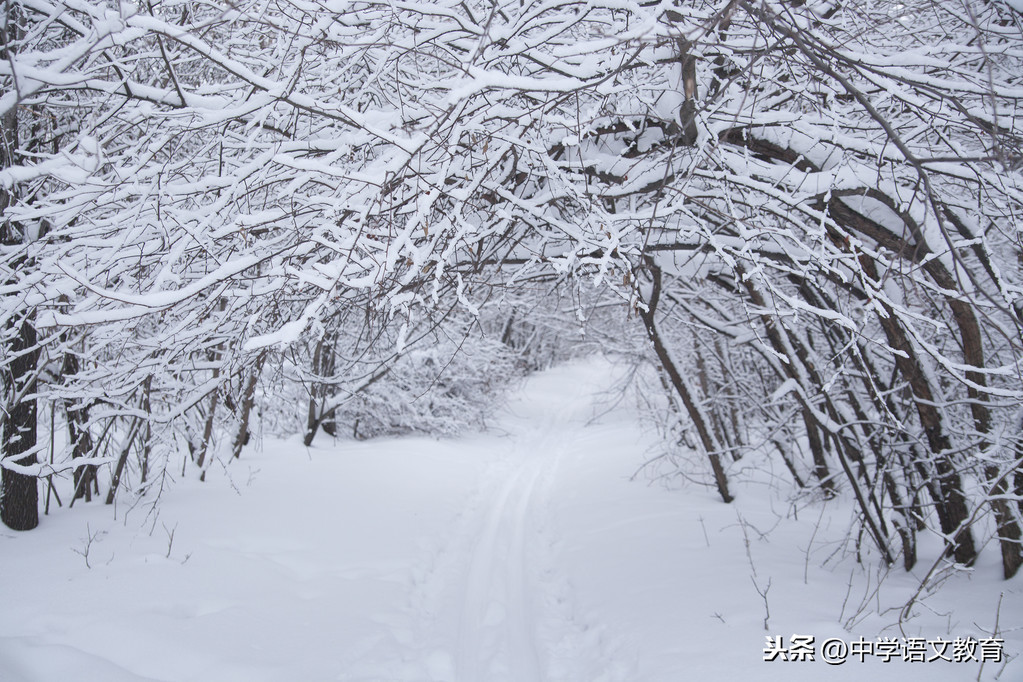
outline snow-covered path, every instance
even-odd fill
[[[483,523],[475,540],[463,589],[461,618],[459,624],[457,670],[459,679],[541,679],[540,658],[535,639],[535,609],[532,603],[534,582],[530,580],[526,543],[532,532],[530,516],[535,489],[543,469],[541,460],[535,457],[522,462],[503,485],[483,516]]]
[[[564,654],[591,624],[574,621],[564,576],[560,574],[552,549],[560,542],[551,513],[552,496],[563,461],[579,455],[588,447],[581,435],[593,413],[594,385],[590,376],[579,375],[574,382],[555,372],[532,383],[529,390],[510,406],[497,428],[507,433],[507,449],[493,465],[474,504],[464,513],[468,519],[453,544],[470,545],[463,575],[457,568],[439,579],[458,582],[463,607],[458,626],[456,670],[458,680],[492,680],[496,682],[530,682],[551,679],[552,674],[563,679],[609,679],[610,670],[569,670],[572,664],[610,664],[601,648]],[[562,650],[561,660],[554,660],[558,647]]]
[[[982,637],[993,626],[999,597],[1007,653],[1020,651],[1022,598],[1019,582],[1001,583],[993,554],[969,576],[931,598],[901,634],[892,612],[876,613],[884,598],[894,606],[918,584],[911,574],[860,569],[840,544],[849,522],[849,507],[791,502],[784,486],[745,485],[736,504],[723,505],[708,486],[630,479],[654,442],[625,403],[612,407],[601,393],[614,383],[614,368],[605,361],[576,362],[530,378],[487,433],[448,442],[416,437],[333,443],[325,438],[308,450],[295,441],[268,442],[201,483],[191,480],[176,483],[153,518],[141,507],[131,510],[92,505],[54,511],[37,531],[22,534],[0,531],[0,681],[121,680],[424,682],[678,682],[682,680],[975,680],[977,664],[764,662],[765,635],[830,637]],[[1018,660],[1006,667],[986,665],[982,679],[1020,680]],[[770,481],[770,463],[758,462],[757,477]]]
[[[574,368],[539,376],[511,403],[493,427],[493,434],[476,439],[472,451],[484,461],[454,517],[421,550],[413,564],[430,568],[421,572],[410,593],[410,605],[394,617],[410,635],[401,652],[384,648],[353,662],[342,680],[431,680],[513,682],[537,682],[549,680],[583,680],[621,682],[630,679],[596,624],[583,618],[571,592],[571,582],[558,563],[558,547],[563,543],[553,508],[564,481],[563,464],[579,462],[592,445],[586,436],[600,382],[595,383],[592,369]]]

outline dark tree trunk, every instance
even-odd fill
[[[37,462],[34,451],[37,440],[37,408],[34,393],[39,352],[33,311],[27,309],[15,318],[7,332],[12,335],[7,356],[13,359],[3,373],[3,387],[8,398],[8,413],[3,423],[2,457],[6,462],[29,467]],[[13,530],[29,530],[38,526],[38,499],[37,478],[4,467],[0,476],[0,520]],[[16,107],[0,117],[0,170],[15,165],[19,140]],[[7,61],[12,58],[9,48],[20,35],[18,6],[8,3],[6,19],[0,26],[0,59]],[[23,243],[23,227],[8,221],[0,224],[0,240],[7,247]],[[13,191],[0,186],[0,215],[16,201]],[[28,260],[12,263],[15,270],[29,266]]]
[[[808,345],[769,315],[761,314],[767,335],[775,351],[788,360],[782,365],[789,378],[797,382],[801,390],[796,395],[802,406],[802,414],[815,464],[815,469],[825,495],[833,497],[835,488],[828,472],[825,448],[833,442],[837,458],[861,510],[864,524],[889,565],[895,560],[888,544],[888,534],[880,507],[869,491],[864,492],[848,460],[863,461],[857,444],[840,432],[833,432],[817,415],[810,401],[812,395],[820,395],[826,417],[836,424],[843,421],[840,413],[824,386],[822,378],[811,357]],[[743,282],[753,304],[761,310],[769,310],[764,297],[741,268],[736,268],[736,273]]]
[[[1023,441],[1016,449],[1017,456],[1016,468],[1013,474],[1013,489],[1017,503],[1017,512],[1018,516],[1023,517],[1023,468],[1021,468],[1021,461],[1023,461]]]
[[[199,444],[196,465],[201,470],[200,477],[201,482],[205,480],[206,469],[208,465],[207,456],[213,436],[213,431],[217,407],[218,407],[219,391],[215,388],[210,398],[210,406],[205,420],[201,443]],[[214,376],[218,376],[219,370],[214,370]],[[210,454],[210,461],[212,461],[212,454]]]
[[[320,400],[320,395],[322,391],[322,386],[315,375],[319,375],[320,357],[324,350],[324,339],[320,338],[316,345],[312,359],[311,370],[314,375],[309,384],[309,397],[306,432],[303,441],[306,446],[310,446],[319,427],[322,418]]]
[[[215,386],[210,397],[209,409],[206,415],[201,443],[199,445],[196,463],[200,471],[200,482],[205,480],[206,470],[211,463],[215,453],[210,452],[213,437],[213,433],[220,394],[220,386]],[[216,345],[214,350],[210,351],[208,357],[211,362],[223,362],[225,343],[222,341]],[[221,365],[216,365],[212,372],[213,379],[218,379],[221,375]],[[222,314],[227,308],[227,298],[221,298],[218,307]]]
[[[325,348],[320,357],[320,374],[325,380],[334,377],[336,370],[336,352],[337,334],[328,334],[325,340]],[[331,437],[337,437],[337,430],[334,410],[329,410],[322,415],[321,422],[321,429]],[[321,398],[324,403],[329,399],[334,397],[328,383],[324,382],[320,387]]]
[[[795,482],[800,489],[805,488],[806,485],[795,466],[795,465],[788,453],[787,449],[788,445],[783,445],[781,441],[772,438],[771,442],[778,451],[780,456],[793,478]]]
[[[1007,579],[1012,578],[1019,570],[1023,562],[1021,554],[1021,529],[1011,501],[1008,499],[1009,489],[1006,476],[1002,475],[997,466],[990,465],[985,467],[985,475],[988,481],[993,483],[990,493],[990,504],[995,514],[998,537],[1002,554],[1003,576]]]
[[[885,303],[880,303],[882,308],[877,317],[891,347],[895,351],[894,360],[900,374],[907,380],[914,397],[914,403],[930,449],[937,474],[937,494],[934,501],[942,531],[950,541],[950,549],[957,562],[971,566],[978,556],[972,532],[967,522],[970,516],[969,509],[960,474],[950,456],[950,443],[944,431],[943,419],[936,405],[934,392],[913,346],[898,321],[895,311]],[[879,280],[873,261],[862,254],[860,260],[868,277],[875,281]]]
[[[74,399],[65,399],[64,404],[68,430],[72,445],[72,459],[87,457],[93,452],[92,436],[88,427],[88,414],[89,408]],[[87,465],[82,467],[75,467],[73,476],[75,487],[73,499],[84,498],[88,502],[92,499],[93,482],[96,476],[96,465]],[[69,350],[64,356],[61,372],[62,378],[66,382],[80,371],[80,362],[78,356]]]
[[[980,453],[982,457],[991,447],[988,437],[991,429],[991,419],[986,394],[981,389],[986,386],[986,378],[982,370],[985,365],[982,335],[972,305],[949,295],[947,300],[960,335],[965,365],[973,368],[965,371],[965,377],[968,382],[967,391],[975,429],[980,436]],[[1003,574],[1005,579],[1012,578],[1023,564],[1023,547],[1020,542],[1023,532],[1017,515],[1013,513],[1012,505],[1003,497],[1008,491],[1005,478],[1001,476],[998,466],[985,466],[984,471],[988,483],[992,485],[989,502],[995,516],[1003,562]],[[925,268],[937,284],[950,291],[955,291],[956,281],[939,260],[932,260],[925,263]]]
[[[266,355],[262,352],[257,358],[246,379],[244,385],[239,423],[233,445],[233,458],[240,458],[242,449],[250,441],[250,432],[249,428],[251,413],[254,403],[255,391]]]
[[[775,319],[767,313],[760,315],[768,338],[774,350],[787,360],[783,365],[783,369],[789,378],[796,381],[803,390],[798,399],[803,403],[801,412],[814,464],[814,471],[825,497],[830,499],[836,494],[835,483],[831,475],[826,456],[819,421],[804,396],[812,395],[813,391],[821,386],[818,380],[814,386],[808,385],[808,378],[800,373],[799,368],[805,368],[806,362],[805,357],[799,357],[785,331],[780,329]],[[762,311],[770,310],[763,296],[752,281],[741,268],[736,268],[736,273],[743,282],[752,303]]]
[[[322,426],[325,432],[332,436],[336,436],[335,410],[326,408],[326,404],[330,398],[327,380],[333,376],[336,366],[335,350],[336,334],[327,333],[318,341],[314,351],[311,367],[312,376],[309,386],[310,399],[308,408],[306,433],[304,439],[305,446],[311,445],[317,431]]]
[[[698,136],[698,128],[696,122],[696,100],[698,96],[696,70],[696,57],[693,53],[693,44],[687,39],[679,36],[676,40],[677,55],[675,59],[681,66],[681,83],[684,99],[678,113],[678,122],[680,126],[681,133],[679,141],[682,146],[695,146]],[[681,14],[673,10],[667,10],[665,17],[670,24],[683,24],[688,19]]]
[[[107,505],[113,504],[124,470],[129,455],[137,433],[138,428],[142,420],[135,417],[132,421],[120,452],[106,500]]]
[[[656,355],[672,386],[682,401],[698,433],[702,445],[710,462],[718,491],[724,502],[729,503],[734,499],[729,490],[727,476],[720,460],[720,448],[703,413],[697,405],[693,391],[676,366],[658,331],[655,320],[656,309],[660,294],[661,280],[661,271],[656,265],[648,264],[652,280],[652,292],[647,302],[647,309],[640,313],[648,335],[653,345]]]
[[[17,327],[17,334],[11,344],[10,350],[14,359],[5,373],[6,391],[17,400],[4,422],[3,435],[3,459],[27,467],[37,463],[35,453],[21,455],[34,450],[37,442],[37,405],[33,393],[38,360],[37,336],[32,317],[28,315]],[[37,477],[17,472],[4,467],[2,473],[2,484],[3,496],[0,500],[0,519],[13,530],[30,530],[38,526],[38,498]]]
[[[141,457],[141,465],[140,484],[144,484],[147,481],[149,473],[149,463],[152,446],[151,403],[152,375],[148,375],[145,380],[143,386],[143,397],[142,408],[146,416],[143,430],[141,446],[142,450]]]

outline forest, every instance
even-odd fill
[[[862,561],[909,570],[921,563],[970,567],[985,553],[998,557],[1004,579],[1018,574],[1023,557],[1023,8],[1000,0],[906,0],[897,3],[825,0],[119,0],[4,0],[0,60],[0,350],[2,442],[0,517],[10,530],[31,531],[52,505],[134,504],[155,505],[174,493],[174,484],[243,458],[250,439],[270,434],[355,440],[410,434],[445,437],[480,429],[518,377],[599,351],[628,366],[660,444],[659,455],[732,504],[745,457],[766,456],[787,473],[774,484],[818,499],[847,498],[855,511],[849,537]],[[936,537],[945,553],[917,552],[922,541]]]

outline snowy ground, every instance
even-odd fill
[[[1023,679],[1023,660],[1004,663],[882,662],[876,656],[832,666],[820,660],[819,643],[828,638],[920,637],[928,640],[989,637],[997,620],[1008,658],[1023,650],[1023,582],[1000,580],[994,548],[971,574],[953,576],[938,593],[925,597],[900,632],[897,613],[937,551],[923,556],[917,575],[860,568],[840,543],[851,520],[845,503],[791,503],[788,492],[757,483],[737,486],[737,503],[725,506],[709,488],[673,479],[671,487],[633,475],[654,442],[629,409],[620,407],[595,419],[595,394],[610,384],[608,364],[589,360],[539,374],[523,386],[491,433],[453,441],[406,438],[357,443],[322,440],[309,450],[295,441],[264,443],[206,483],[180,482],[165,496],[157,518],[98,505],[50,514],[36,532],[0,532],[0,681],[25,680],[341,680],[365,682],[683,682],[687,680],[922,680]],[[766,636],[815,635],[817,661],[764,662]]]

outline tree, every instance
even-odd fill
[[[35,388],[39,354],[34,311],[23,295],[18,293],[11,277],[6,277],[6,298],[12,302],[14,309],[11,314],[5,316],[3,385],[4,397],[2,478],[0,482],[0,517],[7,526],[15,530],[29,530],[38,526],[38,496],[37,481],[31,468],[36,462],[36,409]],[[26,247],[32,239],[33,223],[6,219],[0,226],[0,241],[9,259],[9,268],[14,271],[31,269],[33,264]],[[12,168],[21,163],[22,145],[17,111],[12,109],[0,114],[0,170]],[[22,37],[21,16],[18,6],[9,2],[5,7],[4,20],[0,30],[0,59],[13,60]],[[15,204],[19,198],[13,188],[0,185],[0,212]]]
[[[497,303],[585,282],[618,297],[621,314],[605,319],[640,324],[684,428],[693,428],[722,499],[729,500],[728,461],[769,445],[800,485],[855,498],[862,533],[884,562],[915,562],[917,532],[940,534],[957,563],[972,564],[982,541],[977,509],[993,512],[1007,578],[1020,566],[1020,505],[1008,492],[1022,480],[1020,427],[1023,286],[1020,230],[1020,14],[1002,2],[917,0],[897,6],[713,0],[692,4],[440,2],[422,6],[350,1],[328,11],[317,6],[247,0],[233,4],[120,6],[116,17],[98,4],[34,4],[26,10],[25,50],[8,50],[0,112],[37,110],[65,122],[54,147],[4,161],[5,225],[47,224],[21,269],[14,250],[5,255],[12,290],[33,291],[32,307],[9,300],[5,320],[34,320],[45,355],[72,329],[83,330],[80,368],[23,394],[74,396],[79,432],[96,431],[91,459],[79,451],[72,468],[111,460],[117,469],[151,481],[150,459],[167,464],[182,439],[200,470],[216,458],[215,434],[230,425],[235,454],[266,376],[305,393],[305,435],[350,418],[383,387],[417,392],[428,356],[415,339],[464,338],[466,328],[501,326],[506,349],[520,324]],[[425,424],[440,425],[414,410],[395,418]],[[486,354],[502,364],[508,356],[494,345]]]

